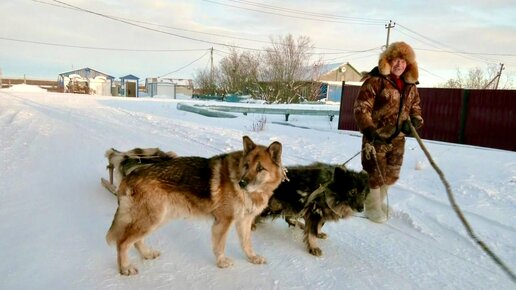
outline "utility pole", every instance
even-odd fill
[[[396,23],[391,20],[390,20],[388,24],[385,25],[385,27],[387,30],[387,38],[385,48],[387,49],[388,45],[389,46],[390,30],[392,28],[394,28]]]
[[[504,64],[502,63],[500,63],[500,70],[497,77],[497,81],[496,84],[495,89],[498,89],[499,82],[501,75],[502,71],[504,68]]]
[[[499,82],[501,75],[501,73],[504,68],[504,64],[499,64],[501,65],[499,73],[486,85],[483,88],[483,89],[487,89],[496,79],[496,84],[494,89],[497,89],[498,87]]]
[[[210,60],[211,64],[210,69],[210,81],[213,86],[214,82],[214,76],[213,59],[213,47],[210,49],[211,53]]]

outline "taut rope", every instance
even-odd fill
[[[432,166],[438,174],[441,180],[445,186],[447,192],[448,198],[454,210],[458,216],[460,220],[466,229],[469,235],[481,248],[496,264],[500,266],[502,270],[506,272],[510,277],[512,281],[516,283],[516,277],[514,273],[504,264],[500,258],[495,255],[485,243],[476,236],[468,222],[456,202],[450,186],[443,173],[433,160],[430,154],[424,145],[421,139],[416,130],[413,126],[409,121],[412,134],[416,139],[427,158]]]

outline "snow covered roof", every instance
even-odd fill
[[[62,78],[67,77],[71,77],[69,76],[75,74],[77,75],[88,78],[93,78],[99,75],[105,76],[106,78],[110,79],[114,79],[114,77],[96,70],[86,67],[87,68],[83,68],[66,72],[61,73],[58,75]]]
[[[138,77],[131,74],[127,75],[119,78],[122,80],[128,79],[131,80],[139,80],[139,78]]]
[[[190,79],[179,79],[165,78],[161,78],[158,77],[154,78],[147,78],[146,81],[148,83],[172,83],[178,86],[192,86],[192,80]]]
[[[301,78],[304,80],[315,80],[315,78],[326,75],[331,72],[341,68],[350,69],[356,73],[356,74],[360,75],[362,74],[348,62],[344,63],[337,63],[325,64],[319,67],[309,66],[311,67],[305,67],[304,70],[304,76]]]

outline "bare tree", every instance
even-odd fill
[[[229,54],[220,61],[218,68],[214,70],[215,80],[212,80],[210,72],[206,70],[197,72],[194,79],[196,86],[202,94],[213,94],[217,92],[221,94],[233,93],[242,95],[249,94],[255,98],[264,99],[272,103],[289,103],[298,102],[302,99],[313,100],[317,99],[320,93],[320,83],[316,81],[319,77],[322,65],[320,61],[310,65],[310,58],[313,45],[308,37],[301,36],[296,39],[290,34],[284,37],[271,38],[271,47],[267,48],[264,54],[250,52],[248,51],[241,52],[231,48]]]
[[[203,69],[205,70],[197,70],[195,74],[194,75],[194,84],[195,88],[199,91],[200,94],[213,95],[217,94],[217,87],[213,79],[212,78],[211,71],[207,69]],[[214,69],[214,74],[218,73],[216,68],[214,68]]]
[[[253,54],[249,51],[240,53],[235,49],[231,49],[229,55],[223,58],[220,62],[219,74],[217,78],[219,87],[226,93],[233,93],[241,95],[247,94],[251,94],[255,91],[258,84],[258,74],[260,63],[259,58],[259,54]]]
[[[477,89],[495,89],[495,78],[500,78],[503,76],[498,76],[499,71],[496,65],[488,66],[486,70],[477,67],[469,70],[467,76],[463,76],[462,72],[457,68],[457,77],[439,85],[439,87],[446,88],[454,88]],[[506,76],[504,81],[502,81],[501,86],[497,87],[503,89],[511,87],[512,81],[509,76]]]
[[[316,101],[321,99],[321,91],[322,83],[318,81],[321,78],[322,70],[324,63],[319,59],[310,66],[312,67],[307,68],[309,73],[309,79],[310,81],[307,86],[304,94],[305,98],[309,101]]]
[[[307,73],[306,68],[309,67],[310,53],[314,47],[309,37],[301,36],[296,39],[290,34],[286,35],[288,36],[275,38],[271,37],[271,47],[267,48],[263,57],[264,61],[264,66],[261,72],[261,78],[265,83],[265,87],[262,92],[266,100],[272,103],[286,103],[299,102],[302,96],[303,80],[307,80]]]

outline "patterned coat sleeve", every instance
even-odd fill
[[[365,129],[369,127],[375,127],[372,117],[372,112],[374,107],[376,95],[379,93],[380,87],[380,83],[378,78],[373,77],[366,80],[361,87],[358,95],[354,103],[354,107],[353,111],[355,120],[358,127],[361,132]]]
[[[410,110],[409,115],[411,119],[415,119],[413,118],[419,119],[421,126],[423,123],[422,112],[420,104],[420,96],[418,91],[417,88],[414,87],[414,96],[412,104]]]

